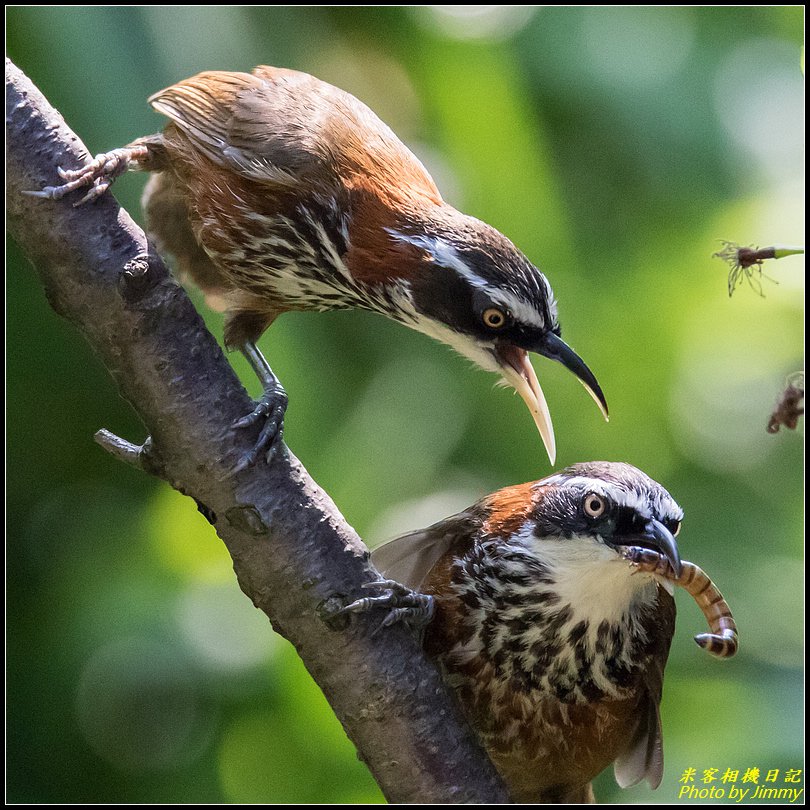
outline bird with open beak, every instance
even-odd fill
[[[373,112],[354,97],[307,74],[260,65],[250,73],[204,72],[152,95],[151,105],[170,120],[164,131],[98,157],[79,170],[60,172],[63,184],[30,193],[53,200],[89,186],[77,205],[102,195],[116,176],[129,168],[154,172],[143,199],[149,230],[159,247],[175,256],[180,274],[195,280],[210,301],[226,311],[225,344],[242,350],[262,381],[265,392],[253,412],[236,423],[240,428],[262,423],[258,441],[243,465],[270,451],[282,424],[287,396],[254,343],[278,315],[286,311],[361,308],[377,312],[446,343],[482,367],[497,373],[520,394],[531,412],[553,464],[557,452],[547,402],[527,353],[534,352],[563,364],[586,386],[607,419],[607,404],[595,376],[561,337],[555,298],[547,278],[501,232],[447,204],[423,165]]]

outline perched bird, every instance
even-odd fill
[[[286,396],[254,342],[283,311],[359,308],[375,311],[446,343],[487,370],[494,371],[519,392],[532,413],[552,462],[556,452],[551,417],[527,352],[532,351],[562,363],[582,381],[607,418],[607,404],[597,381],[580,357],[561,339],[556,301],[547,278],[500,232],[446,204],[425,168],[372,111],[354,97],[307,74],[262,65],[251,72],[203,72],[155,94],[148,101],[170,120],[164,131],[98,157],[79,170],[59,172],[64,183],[30,193],[53,200],[86,186],[91,187],[77,205],[102,195],[116,176],[129,169],[155,172],[143,195],[148,229],[160,248],[175,256],[180,273],[200,285],[210,304],[226,311],[225,344],[242,349],[266,388],[254,412],[237,423],[239,427],[266,420],[258,443],[246,464],[273,445],[286,405]]]
[[[437,659],[466,716],[503,778],[514,802],[593,802],[591,780],[612,762],[619,786],[631,786],[646,778],[653,788],[660,784],[663,766],[660,713],[664,669],[674,631],[675,615],[672,581],[629,565],[621,553],[629,547],[656,551],[677,578],[682,567],[675,539],[684,513],[663,487],[626,463],[593,462],[574,465],[543,480],[500,490],[457,515],[383,545],[372,554],[373,563],[389,580],[385,594],[358,600],[345,611],[366,610],[377,604],[392,609],[384,623],[403,619],[423,624],[425,650]]]

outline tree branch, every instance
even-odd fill
[[[234,476],[229,473],[257,436],[253,430],[232,430],[232,423],[251,409],[250,399],[191,303],[140,230],[110,194],[81,208],[72,208],[74,194],[59,202],[42,201],[20,193],[54,183],[57,166],[76,168],[89,158],[84,146],[24,74],[7,59],[7,205],[9,230],[36,268],[52,307],[80,328],[146,426],[151,436],[141,448],[103,431],[96,439],[115,456],[155,475],[196,499],[228,548],[241,589],[271,619],[274,628],[293,643],[390,802],[508,802],[508,797],[489,760],[475,741],[433,665],[404,626],[370,636],[380,616],[330,620],[330,609],[363,594],[362,585],[378,578],[362,541],[287,448],[278,451],[272,464],[259,463]]]

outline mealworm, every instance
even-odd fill
[[[659,575],[682,587],[692,596],[704,615],[712,632],[695,635],[695,642],[712,655],[722,658],[727,658],[736,654],[738,647],[738,638],[736,625],[729,606],[716,586],[700,567],[688,561],[682,561],[682,571],[680,576],[676,575],[669,561],[662,555],[650,549],[630,546],[621,548],[622,556],[633,564],[639,570]]]

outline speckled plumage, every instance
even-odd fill
[[[618,542],[640,537],[644,522],[655,519],[676,529],[683,512],[661,486],[628,464],[601,463],[575,466],[547,479],[498,491],[459,515],[381,547],[374,555],[375,564],[388,576],[435,598],[435,615],[425,632],[425,647],[438,661],[473,727],[506,781],[515,801],[577,802],[591,799],[590,781],[612,762],[623,787],[646,778],[654,787],[660,782],[662,763],[659,709],[666,658],[674,630],[675,612],[671,583],[648,573],[635,573],[615,548]],[[594,491],[612,501],[603,523],[587,520],[579,506]]]
[[[250,73],[206,71],[162,90],[149,99],[155,110],[169,118],[164,131],[100,156],[82,168],[61,174],[65,183],[35,193],[55,200],[80,188],[91,187],[81,202],[97,198],[126,168],[153,172],[142,199],[149,233],[161,250],[173,255],[180,275],[197,283],[210,305],[225,312],[225,344],[244,350],[266,387],[266,397],[242,425],[251,424],[271,409],[277,422],[283,411],[273,399],[282,391],[254,344],[279,314],[292,310],[370,309],[445,343],[486,370],[498,373],[526,401],[553,462],[556,447],[550,414],[527,352],[536,352],[565,365],[585,384],[607,419],[606,401],[592,372],[561,338],[556,301],[547,278],[501,232],[445,203],[425,167],[369,108],[351,95],[305,73],[260,65]],[[261,434],[269,440],[277,431]]]
[[[414,325],[420,317],[413,304],[413,287],[420,287],[420,278],[435,272],[438,254],[454,252],[456,244],[475,257],[458,257],[463,267],[486,264],[482,283],[502,287],[511,302],[526,301],[529,311],[542,299],[551,328],[557,325],[549,286],[542,275],[496,230],[445,205],[428,172],[385,124],[353,96],[303,73],[263,66],[249,73],[206,72],[152,95],[150,103],[171,121],[159,140],[145,139],[153,151],[152,166],[163,170],[144,198],[147,213],[158,184],[172,187],[185,210],[192,233],[219,272],[216,294],[225,298],[231,324],[228,331],[233,341],[259,336],[242,332],[251,319],[239,322],[241,312],[264,313],[268,322],[281,312],[293,309],[368,308]],[[170,252],[177,254],[177,236],[156,218],[150,218],[151,228]],[[187,268],[198,283],[205,285],[208,273],[201,279],[193,264]]]

